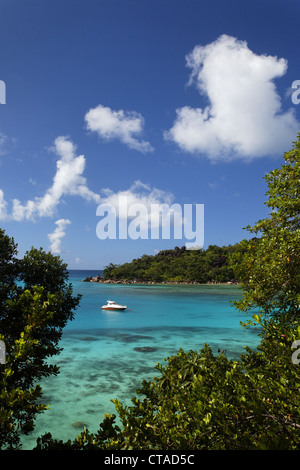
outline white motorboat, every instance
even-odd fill
[[[127,306],[118,304],[114,301],[112,301],[108,300],[106,305],[103,305],[101,308],[104,310],[123,311],[126,310]]]

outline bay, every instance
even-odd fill
[[[154,368],[155,363],[164,363],[164,359],[177,353],[179,349],[199,351],[205,343],[209,344],[215,355],[223,351],[229,358],[237,359],[244,350],[245,345],[255,348],[259,340],[257,329],[243,330],[239,323],[247,318],[232,306],[231,301],[241,297],[240,287],[233,285],[182,285],[110,284],[82,282],[85,277],[98,275],[97,271],[70,271],[70,278],[75,294],[82,294],[80,306],[76,311],[74,320],[65,327],[60,346],[64,349],[54,361],[60,368],[59,376],[46,378],[41,383],[44,397],[43,402],[49,403],[49,410],[38,416],[34,430],[30,435],[23,438],[23,449],[32,449],[36,442],[36,438],[50,431],[53,438],[65,440],[73,439],[86,427],[92,432],[96,432],[106,413],[115,413],[115,408],[110,399],[115,398],[128,405],[144,379],[149,379],[160,374]],[[114,300],[127,306],[126,312],[104,312],[100,307],[108,300]]]

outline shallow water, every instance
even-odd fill
[[[240,298],[241,292],[237,286],[227,285],[133,285],[87,283],[81,281],[85,276],[98,274],[93,272],[70,271],[70,279],[74,288],[74,294],[81,293],[83,297],[74,319],[65,329],[61,342],[62,351],[55,361],[60,367],[60,375],[48,378],[41,382],[44,394],[44,401],[49,404],[50,409],[37,417],[35,430],[30,436],[23,439],[23,449],[31,449],[36,444],[36,438],[49,431],[55,439],[74,439],[86,425],[91,432],[97,431],[105,413],[115,413],[115,408],[110,399],[115,398],[126,404],[130,404],[130,398],[136,395],[136,390],[141,384],[143,379],[150,379],[159,373],[154,368],[155,362],[163,363],[165,358],[178,352],[180,347],[186,350],[200,350],[206,342],[216,354],[221,350],[225,350],[228,357],[238,359],[246,344],[254,348],[258,341],[257,331],[253,330],[243,331],[239,322],[246,319],[230,304],[231,300]],[[101,307],[108,300],[114,300],[128,306],[125,312],[102,312]]]

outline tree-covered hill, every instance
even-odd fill
[[[238,280],[235,275],[234,268],[238,254],[244,250],[244,242],[233,245],[220,247],[215,245],[211,245],[205,250],[187,250],[184,246],[168,250],[164,250],[155,255],[143,255],[142,257],[121,265],[116,265],[111,263],[105,267],[103,274],[105,280],[148,282],[174,282],[203,283],[214,282],[218,283],[223,282],[237,282]]]

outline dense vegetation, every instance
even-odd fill
[[[158,376],[151,381],[144,381],[141,388],[137,393],[142,396],[132,398],[132,406],[126,407],[117,400],[113,400],[122,423],[122,431],[115,423],[116,415],[107,415],[101,424],[98,432],[93,434],[86,430],[73,441],[63,442],[52,439],[51,434],[47,434],[38,440],[38,449],[70,449],[143,450],[248,450],[300,449],[300,396],[299,392],[300,366],[291,362],[291,344],[300,334],[300,330],[295,323],[292,329],[287,329],[284,320],[277,325],[268,322],[258,351],[247,350],[238,362],[230,360],[224,355],[214,356],[208,344],[200,352],[180,350],[177,355],[167,358],[166,365],[156,365]]]
[[[214,282],[218,283],[225,282],[236,282],[237,280],[234,270],[235,261],[238,254],[245,250],[243,244],[237,244],[220,247],[212,244],[205,250],[186,250],[185,246],[181,247],[175,247],[174,250],[164,250],[155,255],[143,255],[140,259],[135,259],[131,262],[120,265],[111,264],[105,267],[103,273],[104,279],[121,280],[125,281],[132,280],[143,282],[174,282],[203,283]]]
[[[300,289],[300,135],[293,149],[284,155],[284,165],[265,176],[269,186],[267,206],[272,209],[269,217],[248,228],[252,233],[259,234],[261,238],[243,242],[241,251],[236,254],[236,267],[244,293],[242,300],[235,303],[239,310],[246,312],[255,307],[258,313],[253,314],[248,323],[258,325],[262,328],[261,341],[256,350],[246,349],[239,361],[232,361],[222,354],[214,357],[208,344],[200,352],[180,350],[177,355],[167,358],[166,365],[156,365],[159,375],[151,381],[145,381],[138,392],[142,397],[132,399],[132,407],[123,406],[118,400],[113,400],[123,425],[122,431],[115,424],[115,416],[107,415],[98,432],[92,435],[87,429],[72,442],[56,442],[49,434],[42,437],[37,444],[40,449],[62,448],[83,449],[157,449],[161,450],[200,449],[206,450],[231,449],[251,450],[256,449],[279,449],[300,450],[300,444]]]
[[[47,408],[46,404],[41,401],[42,391],[38,383],[43,377],[58,374],[58,367],[47,362],[48,358],[59,354],[60,350],[59,343],[63,329],[67,322],[73,318],[74,312],[79,303],[80,297],[73,297],[72,286],[67,282],[68,278],[67,266],[57,257],[43,251],[32,248],[22,259],[17,259],[17,246],[13,240],[0,229],[0,339],[5,344],[6,354],[5,364],[0,364],[0,449],[17,449],[20,443],[20,433],[29,433],[33,428],[36,415]]]
[[[256,350],[247,348],[237,361],[230,360],[223,354],[214,356],[208,344],[199,351],[180,351],[167,359],[165,365],[156,364],[158,375],[151,381],[144,381],[129,407],[123,405],[117,400],[113,400],[122,423],[122,429],[115,424],[116,415],[106,415],[96,434],[85,430],[73,441],[61,442],[47,434],[38,439],[36,449],[91,449],[122,450],[131,449],[170,450],[227,450],[279,449],[300,450],[300,184],[300,134],[294,148],[284,155],[284,165],[265,176],[269,188],[267,205],[271,208],[270,216],[247,229],[260,237],[241,242],[237,250],[228,250],[243,290],[243,298],[234,304],[240,311],[249,312],[251,316],[244,326],[259,325],[261,329],[261,340]],[[3,273],[0,292],[1,309],[0,328],[8,347],[7,364],[0,365],[0,448],[15,448],[18,444],[18,431],[32,429],[34,417],[44,405],[37,405],[40,388],[32,386],[35,379],[57,371],[46,368],[45,358],[58,352],[58,341],[61,329],[79,300],[71,297],[70,288],[66,289],[64,276],[51,276],[52,262],[62,274],[58,259],[54,258],[39,268],[41,260],[45,262],[46,253],[33,251],[20,266],[15,262],[15,243],[0,231],[0,267]],[[167,264],[179,258],[195,257],[195,251],[181,256],[170,251]],[[19,274],[26,285],[22,289],[17,286],[15,280]],[[62,294],[56,291],[61,279]]]

